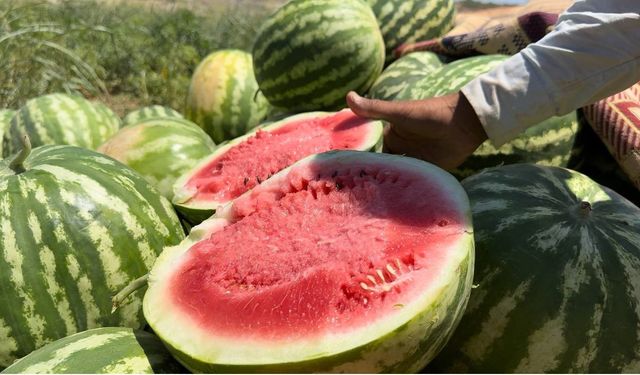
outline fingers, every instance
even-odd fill
[[[363,98],[353,91],[348,93],[347,98],[347,103],[350,108],[356,115],[367,118],[384,120],[392,123],[406,120],[409,110],[405,102],[394,102],[372,99]]]

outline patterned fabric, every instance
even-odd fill
[[[583,109],[587,121],[602,141],[634,185],[640,190],[640,82],[625,91],[600,101]]]
[[[558,14],[543,12],[532,12],[487,28],[480,29],[474,32],[459,35],[447,36],[432,40],[406,44],[400,46],[394,52],[396,59],[411,52],[422,51],[429,51],[447,56],[459,58],[485,54],[499,54],[512,55],[523,49],[529,44],[539,40],[552,30],[558,18]]]

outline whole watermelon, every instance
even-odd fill
[[[367,4],[359,0],[294,0],[287,3],[266,20],[253,46],[253,61],[257,81],[262,92],[271,104],[290,112],[299,112],[319,110],[333,110],[345,107],[345,95],[352,90],[364,95],[381,73],[384,65],[384,42],[374,14]]]
[[[458,329],[447,346],[432,364],[431,371],[483,373],[636,373],[640,371],[640,240],[640,209],[613,191],[597,184],[584,175],[567,169],[520,164],[490,169],[462,181],[472,203],[477,255],[475,279],[476,288],[472,292],[468,307]]]
[[[119,119],[110,115],[104,108],[100,108],[83,97],[58,93],[38,97],[30,100],[13,116],[10,125],[3,138],[3,153],[5,157],[14,154],[22,148],[22,140],[25,135],[29,136],[33,147],[44,145],[58,145],[62,144],[79,146],[90,149],[95,149],[118,130],[120,125]]]
[[[431,52],[416,52],[407,55],[399,59],[387,67],[372,86],[369,92],[368,96],[375,99],[388,100],[394,100],[398,94],[414,83],[424,78],[430,73],[443,65],[441,61],[437,55]]]
[[[2,141],[1,141],[5,132],[8,128],[11,120],[16,111],[9,109],[3,109],[1,110],[0,111],[0,156],[2,156]]]
[[[159,105],[153,105],[151,106],[143,107],[128,113],[123,119],[123,126],[132,125],[136,124],[145,120],[156,118],[176,118],[181,119],[183,118],[182,114],[171,108]]]
[[[255,77],[250,53],[238,50],[221,50],[208,55],[197,67],[192,78],[187,98],[186,117],[200,126],[207,132],[216,143],[241,136],[257,125],[266,117],[269,105],[259,89]]]
[[[378,20],[386,47],[386,59],[388,63],[394,59],[393,51],[403,43],[409,43],[441,37],[454,27],[455,9],[453,0],[366,0],[371,6]]]
[[[206,133],[195,124],[189,121],[173,117],[144,120],[133,125],[128,125],[123,128],[100,147],[98,151],[110,156],[137,171],[149,181],[164,196],[170,200],[173,196],[173,185],[179,176],[193,168],[199,160],[213,153],[215,145]]]
[[[54,373],[58,374],[117,373],[123,374],[158,373],[183,373],[187,371],[174,359],[156,336],[148,332],[119,327],[104,327],[82,332],[60,339],[45,346],[20,359],[2,372],[7,374],[28,373],[46,374]]]
[[[136,278],[146,274],[163,248],[180,242],[184,236],[179,222],[170,204],[137,173],[118,162],[94,151],[72,146],[41,146],[30,151],[28,146],[13,158],[0,161],[0,298],[0,367],[8,366],[15,360],[52,341],[83,330],[104,326],[124,326],[136,328],[143,326],[140,293],[115,313],[111,312],[111,297]]]

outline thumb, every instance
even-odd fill
[[[364,98],[352,91],[348,93],[346,100],[349,107],[358,116],[367,118],[384,120],[390,122],[395,122],[395,120],[402,117],[405,112],[404,104],[400,102],[393,102],[381,100]]]

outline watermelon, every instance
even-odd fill
[[[638,331],[640,324],[640,209],[610,189],[599,185],[580,173],[562,168],[520,164],[491,169],[462,181],[471,201],[477,249],[476,285],[461,323],[447,347],[432,365],[431,371],[485,373],[635,373],[640,372],[640,341]]]
[[[346,107],[345,95],[352,90],[364,95],[381,73],[384,65],[384,42],[371,7],[359,0],[293,0],[288,2],[267,19],[257,37],[253,47],[253,61],[257,81],[262,92],[271,104],[290,112],[299,112],[319,110],[335,110]]]
[[[174,360],[158,338],[154,335],[148,332],[119,327],[104,327],[82,332],[60,339],[41,348],[20,359],[2,372],[7,374],[34,373],[40,374],[45,373],[67,374],[108,373],[133,374],[146,373],[182,373],[186,370]]]
[[[2,140],[4,132],[8,129],[11,120],[16,111],[9,109],[4,109],[0,110],[0,156],[2,156]]]
[[[485,142],[459,167],[451,171],[456,177],[462,179],[476,173],[485,168],[506,164],[523,163],[533,163],[552,166],[566,166],[571,156],[574,142],[578,127],[576,111],[563,116],[553,117],[531,127],[516,138],[498,148],[494,147],[489,140]],[[462,59],[436,69],[420,80],[408,83],[405,89],[397,93],[394,99],[398,100],[407,99],[422,99],[450,94],[458,91],[477,76],[489,71],[506,60],[508,56],[498,55],[486,55]]]
[[[368,96],[375,99],[387,100],[391,100],[395,99],[397,95],[413,83],[424,78],[430,73],[443,65],[437,54],[430,52],[416,52],[407,55],[399,59],[386,68],[373,85],[370,90]]]
[[[269,104],[259,90],[254,73],[251,54],[238,50],[220,50],[209,55],[200,63],[193,74],[187,98],[186,117],[201,126],[211,137],[217,143],[243,135],[249,130],[258,125],[266,116],[269,109]]]
[[[371,5],[379,23],[386,47],[386,60],[390,63],[394,58],[393,51],[402,44],[409,43],[441,37],[454,27],[455,9],[453,0],[365,0]]]
[[[462,313],[470,290],[474,258],[472,229],[467,197],[457,181],[450,175],[428,163],[395,155],[350,151],[335,151],[305,158],[235,200],[206,222],[199,241],[191,238],[181,245],[165,250],[150,273],[148,290],[144,298],[144,314],[149,324],[181,363],[194,372],[226,373],[231,372],[413,372],[425,365],[444,345]]]
[[[118,130],[120,124],[118,119],[110,115],[103,107],[99,107],[80,96],[61,94],[57,93],[38,97],[30,100],[13,116],[10,125],[3,138],[3,155],[6,157],[19,151],[22,147],[23,136],[28,135],[33,146],[64,144],[78,146],[90,149],[95,149]]]
[[[136,294],[133,299],[115,314],[111,313],[111,297],[133,280],[147,273],[163,247],[179,243],[184,237],[179,221],[170,204],[137,173],[116,161],[96,152],[73,146],[44,146],[36,148],[29,154],[30,148],[27,141],[25,148],[13,158],[0,161],[0,286],[0,349],[0,367],[8,366],[15,360],[52,341],[83,330],[103,326],[123,326],[138,328],[143,324],[140,294]]]
[[[143,107],[128,113],[123,120],[123,126],[132,125],[136,124],[145,120],[157,118],[176,118],[181,119],[184,117],[180,113],[173,109],[169,107],[158,105],[150,105],[152,106]]]
[[[147,179],[164,196],[171,200],[173,196],[173,185],[179,176],[185,173],[196,165],[199,160],[211,154],[215,150],[215,145],[204,131],[195,124],[189,121],[173,117],[145,120],[123,128],[100,147],[98,151],[110,156],[135,170]]]
[[[337,149],[372,150],[381,143],[382,131],[382,123],[378,121],[371,121],[355,116],[349,109],[334,113],[313,112],[289,117],[261,128],[255,132],[236,139],[220,147],[216,151],[178,179],[174,187],[174,205],[190,223],[196,224],[209,217],[219,205],[223,205],[300,159],[312,154]]]

